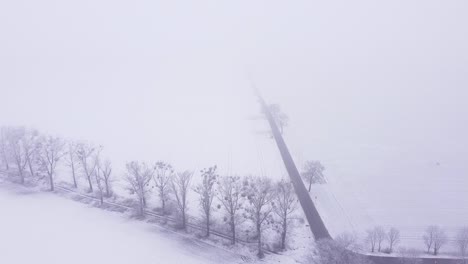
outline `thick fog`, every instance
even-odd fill
[[[443,166],[442,175],[466,174],[468,158],[468,15],[468,2],[464,1],[256,1],[112,1],[108,0],[52,1],[0,1],[0,124],[5,125],[24,125],[69,138],[88,140],[105,146],[105,154],[121,169],[126,161],[135,160],[155,161],[161,159],[171,162],[180,170],[203,168],[217,163],[223,173],[284,175],[284,171],[272,140],[267,135],[252,89],[252,82],[270,103],[279,103],[291,119],[284,135],[299,166],[307,159],[320,159],[327,168],[327,177],[350,176],[381,179],[391,175],[409,177],[415,174],[424,175],[436,164]]]

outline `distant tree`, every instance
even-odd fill
[[[218,181],[218,190],[217,197],[227,214],[226,220],[229,224],[232,238],[232,244],[236,244],[236,229],[238,224],[244,220],[240,214],[240,210],[243,208],[244,200],[243,192],[244,188],[240,176],[222,176]]]
[[[8,171],[10,167],[9,164],[9,142],[10,128],[8,127],[1,127],[0,130],[0,150],[1,160],[4,166],[5,166],[5,170],[7,170]]]
[[[374,228],[375,229],[370,229],[365,232],[367,233],[366,240],[367,242],[370,246],[371,252],[374,253],[375,251],[376,246],[378,242],[376,241],[378,241],[376,229]]]
[[[382,248],[382,244],[385,240],[386,239],[386,235],[385,231],[383,227],[378,226],[378,227],[375,228],[374,231],[375,232],[377,241],[376,240],[378,247],[378,252],[381,252]]]
[[[108,160],[106,160],[103,164],[99,163],[99,168],[102,174],[102,179],[105,185],[106,197],[110,197],[112,193],[111,182],[112,182],[111,178],[112,168],[111,162]]]
[[[146,205],[146,196],[150,190],[149,183],[152,178],[154,171],[154,169],[148,166],[144,163],[140,163],[136,161],[131,162],[126,164],[126,178],[128,185],[127,187],[131,194],[136,194],[138,198],[139,206],[139,213],[142,217],[144,214],[144,209]]]
[[[93,174],[94,174],[94,176],[100,200],[101,207],[104,203],[104,188],[105,188],[104,184],[103,173],[101,169],[102,167],[101,162],[99,156],[95,156],[96,161],[96,167]]]
[[[54,178],[57,165],[61,159],[65,154],[63,150],[65,144],[61,138],[57,137],[50,136],[46,136],[43,140],[42,147],[40,153],[39,152],[40,168],[41,170],[46,172],[48,177],[49,182],[51,191],[54,191]]]
[[[442,229],[438,226],[429,226],[426,230],[426,232],[423,238],[425,244],[427,249],[427,252],[430,253],[432,247],[433,251],[433,254],[436,255],[438,254],[442,246],[446,244],[448,240],[444,230]]]
[[[78,159],[82,169],[88,182],[89,188],[89,192],[93,192],[92,178],[94,174],[94,170],[96,169],[96,157],[95,159],[96,154],[100,152],[101,148],[102,147],[96,147],[90,144],[84,143],[79,143],[76,153]]]
[[[389,249],[390,253],[392,253],[394,248],[400,241],[400,231],[397,229],[393,227],[388,231],[387,235],[387,239],[389,243]]]
[[[463,261],[463,264],[464,264],[468,263],[467,259],[468,253],[468,226],[463,228],[457,233],[455,244],[457,246],[459,254]]]
[[[438,232],[436,232],[434,238],[433,253],[434,255],[438,255],[440,251],[441,248],[448,242],[448,238],[444,230],[442,229],[438,229]]]
[[[18,172],[19,179],[21,184],[25,184],[25,178],[24,171],[26,167],[28,160],[26,150],[24,146],[24,139],[26,136],[26,131],[24,127],[17,127],[13,128],[10,128],[8,135],[9,148],[8,150],[9,154],[12,158],[17,168]]]
[[[307,161],[304,166],[304,170],[301,176],[309,185],[308,192],[309,190],[310,193],[312,184],[321,184],[326,183],[323,173],[325,169],[325,167],[319,162],[321,161]]]
[[[217,165],[212,167],[203,169],[201,172],[202,182],[195,187],[194,190],[199,196],[199,200],[201,209],[204,215],[206,227],[206,236],[210,235],[211,216],[212,210],[212,205],[215,195],[215,184],[217,180],[218,176],[217,171]]]
[[[283,179],[276,184],[276,193],[273,206],[273,210],[275,214],[279,217],[279,221],[281,237],[281,249],[285,250],[286,246],[286,238],[289,228],[289,223],[291,219],[292,214],[296,211],[297,207],[297,199],[292,183]]]
[[[67,152],[65,158],[65,164],[71,169],[74,187],[76,188],[78,187],[76,177],[76,170],[79,162],[77,153],[80,146],[80,145],[72,141],[68,141],[67,144]]]
[[[182,217],[182,228],[186,230],[186,225],[187,217],[186,215],[188,207],[188,191],[190,187],[191,181],[194,172],[185,171],[181,173],[176,173],[172,179],[171,182],[172,191],[175,197],[179,211]]]
[[[157,188],[159,197],[161,202],[161,208],[163,213],[166,214],[166,203],[169,199],[170,188],[170,184],[174,171],[173,167],[168,163],[162,161],[158,161],[155,165],[155,172],[153,178],[154,183],[156,188]]]
[[[258,238],[258,257],[263,259],[264,255],[262,245],[262,233],[265,228],[265,224],[272,222],[272,214],[273,208],[272,204],[275,197],[274,187],[270,178],[264,177],[250,177],[245,180],[246,192],[246,196],[248,200],[250,205],[247,209],[248,217],[254,221]]]
[[[284,132],[284,128],[288,125],[289,121],[289,117],[284,113],[283,113],[279,104],[272,104],[268,106],[270,112],[275,122],[279,129],[281,134],[285,133]]]
[[[23,136],[23,144],[22,144],[24,151],[25,157],[31,176],[35,176],[35,171],[34,166],[41,161],[39,159],[41,147],[41,139],[40,135],[38,131],[34,129],[24,129],[25,132]]]

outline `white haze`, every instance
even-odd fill
[[[169,160],[179,169],[198,169],[217,163],[224,173],[285,175],[273,141],[255,132],[264,129],[259,121],[250,121],[260,113],[251,89],[250,76],[269,102],[279,103],[292,120],[285,136],[299,165],[306,159],[320,159],[326,165],[328,177],[350,181],[373,178],[382,183],[397,175],[407,178],[428,172],[428,166],[439,163],[445,176],[466,175],[468,163],[468,26],[468,1],[407,0],[385,1],[179,1],[116,0],[51,1],[14,0],[0,2],[0,124],[5,125],[24,125],[61,136],[92,141],[104,145],[106,155],[120,168],[129,160]]]

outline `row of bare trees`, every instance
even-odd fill
[[[189,201],[188,197],[191,191],[198,196],[199,206],[206,228],[206,236],[210,236],[213,214],[213,210],[221,210],[224,215],[223,220],[228,226],[231,233],[232,244],[236,243],[238,226],[248,220],[253,224],[258,242],[258,256],[263,257],[262,244],[262,235],[266,228],[275,226],[280,234],[281,240],[281,248],[285,249],[288,229],[292,216],[297,207],[297,200],[292,185],[284,180],[275,183],[271,179],[264,177],[258,177],[220,176],[217,172],[217,166],[206,168],[200,171],[200,179],[198,184],[192,187],[193,172],[188,171],[176,172],[170,164],[160,161],[151,166],[145,163],[133,161],[127,164],[126,177],[128,190],[138,198],[139,213],[143,215],[148,195],[155,189],[161,205],[161,212],[167,213],[167,204],[170,200],[175,204],[181,220],[181,228],[186,230]]]
[[[454,239],[450,240],[444,229],[438,226],[433,225],[426,228],[425,234],[422,237],[426,250],[427,254],[438,255],[442,247],[448,244],[451,240],[457,249],[459,254],[464,260],[467,258],[468,250],[468,227],[461,228]],[[370,247],[371,252],[381,252],[392,253],[394,249],[400,242],[400,231],[392,227],[387,231],[382,227],[379,226],[367,231],[367,235],[366,240]],[[389,247],[384,250],[383,246],[386,241]]]
[[[111,197],[111,174],[112,170],[110,161],[107,160],[102,163],[100,155],[102,147],[97,147],[89,143],[68,141],[56,136],[41,134],[36,130],[23,127],[0,127],[0,160],[5,171],[14,172],[18,177],[18,182],[25,185],[26,177],[30,177],[36,180],[46,179],[52,192],[55,188],[55,178],[57,173],[57,169],[60,164],[67,166],[71,169],[74,188],[78,188],[77,176],[82,174],[88,183],[88,192],[94,192],[93,184],[96,183],[102,203],[104,196]]]

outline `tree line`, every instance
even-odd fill
[[[126,164],[123,178],[127,191],[136,198],[138,206],[137,211],[142,216],[152,194],[159,199],[161,214],[177,213],[181,228],[186,230],[187,226],[190,192],[198,198],[198,208],[202,214],[206,232],[205,236],[210,236],[213,220],[213,211],[220,211],[223,215],[223,221],[230,233],[231,243],[236,244],[239,226],[248,221],[258,242],[258,256],[263,258],[263,235],[266,229],[271,229],[278,233],[280,238],[279,243],[282,250],[286,249],[287,234],[291,228],[290,224],[298,205],[292,184],[288,180],[274,181],[267,177],[224,175],[219,175],[217,165],[205,168],[196,173],[186,170],[176,171],[170,163],[163,161],[151,163],[132,161]],[[23,127],[1,127],[0,136],[0,166],[20,184],[26,184],[27,180],[42,181],[48,184],[50,192],[55,190],[57,168],[59,164],[69,167],[71,186],[78,189],[78,177],[82,177],[86,183],[87,191],[98,196],[102,205],[106,198],[113,196],[112,186],[114,179],[111,162],[102,158],[103,147],[84,142],[69,140],[54,136],[42,134],[36,130]],[[169,208],[168,205],[175,205],[175,212]],[[192,184],[195,175],[200,178]]]

